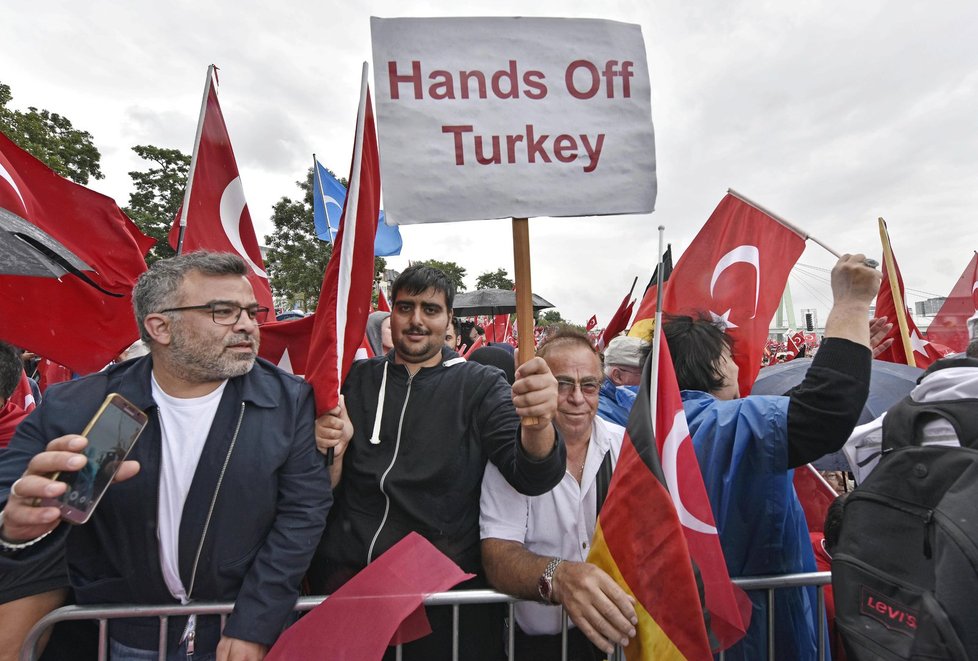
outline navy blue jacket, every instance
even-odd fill
[[[235,608],[226,625],[224,635],[271,645],[291,616],[300,582],[323,531],[332,496],[324,459],[314,446],[314,401],[309,385],[259,358],[251,371],[228,381],[199,461],[185,505],[180,528],[179,562],[182,581],[189,590],[193,564],[217,481],[240,417],[240,428],[206,535],[192,595],[194,601],[235,601]],[[0,557],[0,571],[16,571],[17,562],[40,553],[56,553],[67,535],[67,556],[71,581],[78,604],[161,604],[174,602],[161,573],[157,528],[161,438],[157,407],[151,396],[151,355],[75,381],[53,386],[45,393],[43,404],[21,424],[7,451],[0,455],[0,500],[6,500],[11,483],[21,475],[31,457],[57,436],[80,432],[109,392],[117,392],[149,414],[149,423],[130,454],[142,467],[134,478],[111,486],[88,523],[77,527],[64,524],[44,541],[13,556]],[[158,619],[124,620],[112,625],[111,636],[128,645],[148,649],[157,648]],[[198,624],[198,649],[209,649],[220,635],[216,621]],[[183,618],[172,618],[168,644],[175,645],[183,629]]]

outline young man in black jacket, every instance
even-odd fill
[[[479,499],[481,482],[487,461],[491,461],[514,487],[530,496],[547,492],[560,481],[565,469],[565,450],[552,423],[557,407],[557,384],[545,362],[537,357],[519,367],[512,388],[498,369],[465,361],[443,344],[451,320],[455,287],[442,271],[422,265],[407,268],[392,286],[391,326],[395,353],[355,363],[343,387],[345,404],[339,416],[326,415],[317,420],[317,441],[321,451],[334,447],[333,482],[340,485],[335,507],[314,568],[314,589],[331,592],[410,532],[416,531],[476,578],[461,587],[485,587],[479,547]],[[501,648],[501,637],[490,616],[469,616],[462,610],[461,659],[494,658]],[[431,612],[433,634],[406,646],[404,658],[451,659],[451,611]],[[520,418],[535,418],[534,424],[520,424]]]

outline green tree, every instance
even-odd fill
[[[145,171],[129,171],[136,191],[130,194],[129,204],[124,210],[144,234],[157,239],[157,243],[146,256],[148,264],[175,255],[168,242],[168,235],[176,214],[182,203],[188,176],[191,157],[178,150],[145,145],[133,147],[133,151],[143,159],[156,164]]]
[[[466,287],[464,283],[464,279],[467,273],[465,268],[452,261],[443,261],[432,259],[421,261],[420,263],[437,268],[445,273],[448,278],[455,284],[457,291],[465,291]]]
[[[493,288],[508,290],[513,290],[514,283],[508,276],[506,269],[500,267],[498,270],[485,272],[478,276],[475,286],[477,290]]]
[[[58,173],[80,184],[87,184],[89,178],[101,179],[105,178],[100,169],[100,152],[93,144],[91,134],[74,128],[69,120],[64,116],[34,107],[29,107],[26,112],[12,109],[6,106],[13,98],[10,86],[0,82],[0,130],[16,144],[43,162]]]
[[[272,220],[275,230],[264,238],[268,249],[265,262],[273,292],[279,300],[283,299],[290,307],[297,304],[308,310],[314,310],[319,298],[324,271],[332,253],[332,244],[319,240],[315,233],[313,218],[312,171],[310,167],[304,180],[295,183],[304,193],[300,202],[284,196],[273,208]],[[386,268],[386,259],[374,257],[374,278]]]
[[[539,320],[540,325],[568,324],[569,322],[563,318],[558,310],[552,308],[542,313]]]

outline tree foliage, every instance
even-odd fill
[[[493,288],[507,290],[512,290],[514,286],[514,282],[509,278],[506,269],[500,267],[498,270],[485,272],[478,276],[475,286],[477,290]]]
[[[445,273],[448,278],[454,283],[457,291],[465,291],[466,287],[464,283],[464,279],[467,273],[465,268],[452,261],[443,261],[432,259],[421,261],[420,263],[437,268]]]
[[[105,178],[100,169],[100,152],[93,144],[91,134],[74,128],[67,117],[31,106],[25,112],[6,107],[13,98],[10,86],[0,82],[0,130],[16,144],[43,162],[56,172],[80,184],[87,184],[90,178],[100,179]]]
[[[136,190],[130,194],[129,204],[124,210],[144,234],[158,240],[147,256],[147,263],[151,264],[159,259],[170,257],[175,254],[168,242],[168,234],[182,202],[187,181],[191,157],[176,149],[169,149],[148,145],[133,147],[133,151],[143,159],[157,164],[144,171],[130,171],[129,175]]]
[[[541,325],[546,325],[565,324],[569,323],[561,315],[557,309],[551,308],[542,313],[539,319]]]
[[[273,207],[272,221],[274,226],[273,233],[264,237],[268,250],[265,264],[276,300],[284,301],[288,307],[298,306],[309,311],[314,310],[319,298],[324,271],[332,253],[332,244],[320,240],[316,237],[313,219],[313,173],[310,167],[304,180],[295,183],[304,193],[300,202],[284,196]],[[386,259],[374,257],[374,278],[386,268]]]

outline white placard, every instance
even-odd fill
[[[544,18],[375,18],[371,19],[376,104],[385,211],[390,223],[405,224],[514,217],[603,215],[652,212],[656,196],[655,158],[648,68],[641,26],[604,20]]]

